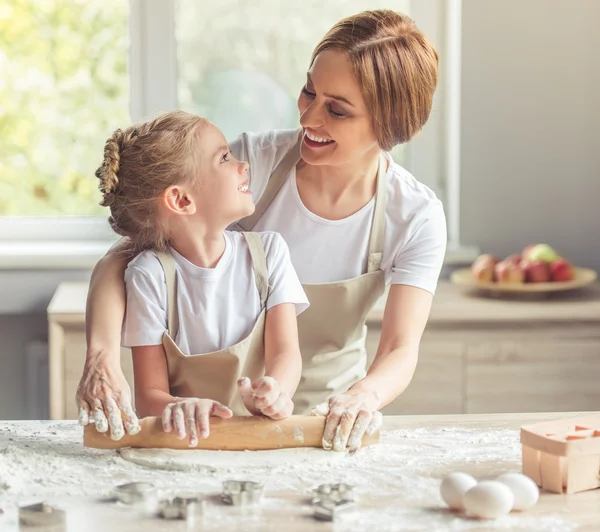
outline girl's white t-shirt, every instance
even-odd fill
[[[374,208],[374,198],[361,209],[347,218],[333,221],[322,218],[309,211],[303,204],[297,189],[295,168],[293,167],[282,187],[253,230],[260,231],[268,230],[280,233],[288,244],[292,262],[302,283],[325,283],[358,277],[367,271],[368,248]],[[389,163],[387,174],[387,196],[384,244],[381,268],[385,271],[386,283],[410,285],[435,293],[446,249],[447,237],[446,220],[442,203],[431,189],[418,181],[406,170],[394,162],[388,152],[384,154]],[[271,173],[297,140],[299,130],[278,130],[264,133],[244,133],[230,144],[230,150],[237,159],[249,162],[250,189],[257,203],[265,189]]]
[[[250,334],[261,312],[260,297],[256,283],[249,249],[242,233],[225,231],[225,250],[216,267],[209,269],[195,266],[171,247],[170,251],[176,265],[179,330],[174,340],[184,354],[202,354],[224,349],[236,344]],[[165,275],[159,260],[153,252],[146,250],[129,263],[125,273],[127,304],[122,334],[122,346],[129,347],[161,344],[163,335],[167,328],[167,293]],[[288,247],[280,235],[272,232],[261,232],[260,237],[265,251],[269,281],[271,289],[266,305],[267,311],[279,304],[294,303],[298,315],[310,305],[290,259]]]

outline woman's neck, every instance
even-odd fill
[[[321,196],[322,200],[333,206],[346,203],[348,197],[356,198],[361,197],[369,199],[374,195],[381,151],[377,150],[376,152],[368,154],[361,160],[333,166],[323,165],[309,165],[300,160],[297,170],[297,178]]]
[[[296,178],[298,192],[305,207],[313,213],[325,219],[334,220],[343,219],[353,214],[365,206],[375,194],[378,169],[381,151],[378,151],[361,161],[354,161],[343,165],[327,166],[323,165],[315,166],[308,165],[302,161],[298,164]]]
[[[204,227],[197,227],[190,223],[182,223],[178,225],[177,230],[172,232],[177,235],[171,238],[171,246],[180,254],[193,264],[200,267],[207,268],[213,268],[217,265],[225,250],[225,246],[224,229],[217,230]]]

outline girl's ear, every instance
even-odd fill
[[[185,188],[180,185],[175,185],[167,188],[163,193],[161,199],[163,204],[171,213],[179,215],[190,215],[196,213],[196,207],[191,196]]]

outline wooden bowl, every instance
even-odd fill
[[[487,292],[504,293],[524,293],[537,294],[558,292],[576,289],[584,287],[592,283],[597,279],[597,275],[596,271],[589,269],[576,267],[574,280],[563,282],[527,283],[500,283],[479,281],[473,275],[470,268],[459,269],[451,273],[450,279],[453,284],[467,288],[483,290]]]

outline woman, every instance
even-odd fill
[[[292,260],[311,305],[297,320],[303,361],[302,377],[294,398],[295,413],[303,413],[324,402],[327,418],[322,447],[339,451],[357,448],[365,431],[380,418],[379,410],[406,390],[415,371],[420,341],[429,314],[446,247],[446,227],[443,206],[434,193],[393,162],[387,151],[409,140],[422,128],[429,116],[437,80],[438,57],[436,51],[408,17],[386,10],[363,12],[338,22],[316,47],[298,102],[301,130],[242,135],[230,147],[235,157],[249,162],[250,187],[257,205],[254,214],[238,222],[241,230],[278,231],[288,243]],[[138,431],[136,418],[131,407],[130,392],[119,365],[119,335],[125,308],[123,273],[128,263],[112,249],[97,265],[91,279],[87,311],[88,348],[84,373],[76,399],[85,416],[91,410],[96,421],[117,408],[122,411],[127,432]],[[373,364],[366,372],[365,318],[390,283],[380,342]]]

